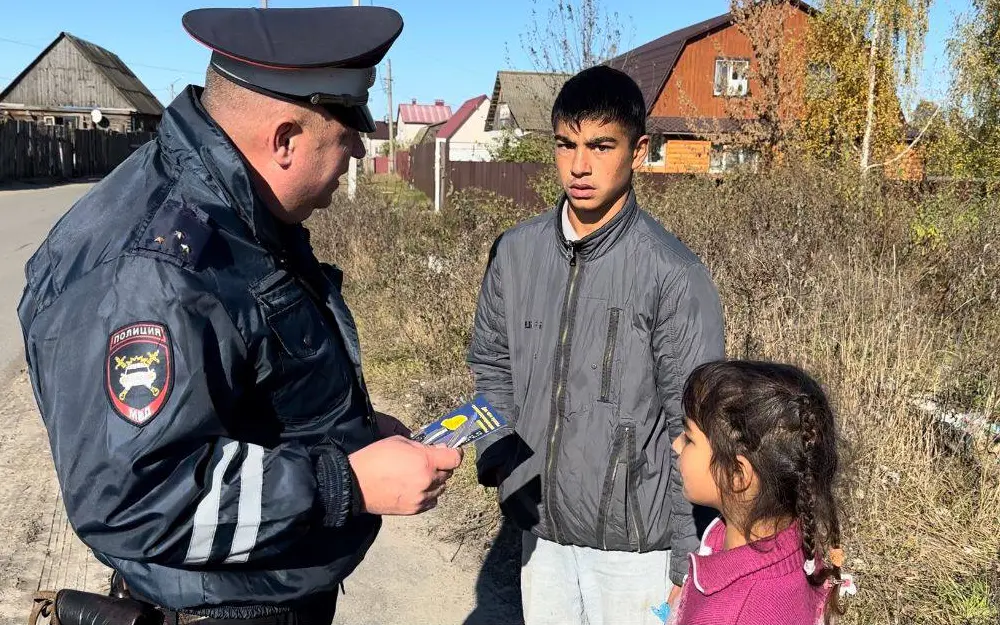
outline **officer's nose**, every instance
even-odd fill
[[[362,159],[366,154],[366,149],[358,131],[352,131],[352,135],[351,139],[353,143],[351,151],[351,156],[356,159]]]

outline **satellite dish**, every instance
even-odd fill
[[[102,121],[103,115],[99,109],[95,109],[91,111],[91,116],[93,123],[98,124]]]

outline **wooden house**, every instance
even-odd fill
[[[0,117],[31,121],[41,124],[77,128],[101,128],[122,132],[155,130],[163,114],[163,106],[115,53],[62,31],[0,94]]]
[[[738,132],[745,121],[751,118],[753,106],[740,106],[734,101],[751,97],[761,89],[757,81],[757,64],[749,38],[739,30],[731,13],[727,13],[668,34],[608,61],[607,65],[625,71],[636,81],[642,91],[647,109],[647,130],[651,137],[649,154],[643,169],[650,172],[669,173],[720,173],[742,166],[754,166],[757,155],[746,149],[727,144],[726,136]],[[791,0],[783,5],[782,47],[790,52],[782,61],[778,71],[784,84],[791,86],[778,106],[780,118],[790,122],[804,117],[807,64],[794,54],[802,54],[815,9],[800,0]],[[923,177],[923,168],[918,151],[913,151],[890,172],[894,176],[913,179]]]
[[[734,119],[732,99],[750,97],[758,88],[750,66],[755,63],[750,40],[736,28],[732,14],[728,13],[668,34],[613,59],[606,64],[627,72],[641,88],[647,108],[647,129],[651,136],[650,151],[645,167],[647,171],[670,173],[718,173],[753,160],[755,155],[705,139],[706,134],[720,136],[738,130],[739,119]],[[812,9],[803,3],[789,2],[784,23],[785,46],[795,41],[804,42]],[[783,107],[784,114],[793,115],[797,107],[793,104]]]

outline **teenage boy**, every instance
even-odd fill
[[[662,623],[665,602],[675,605],[688,565],[688,555],[698,544],[691,506],[685,501],[671,441],[684,429],[681,396],[686,377],[699,364],[725,356],[721,303],[712,279],[700,259],[637,205],[632,183],[634,171],[644,163],[648,148],[643,95],[633,80],[619,71],[601,65],[576,74],[561,89],[552,111],[556,163],[564,194],[553,209],[504,233],[494,245],[481,287],[469,358],[478,389],[512,422],[505,436],[491,436],[480,441],[478,467],[482,484],[499,487],[502,510],[523,530],[522,595],[526,624]],[[518,440],[516,452],[509,451],[511,440]]]

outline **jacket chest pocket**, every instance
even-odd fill
[[[619,329],[622,309],[618,308],[609,308],[608,313],[607,333],[604,344],[604,351],[601,364],[601,373],[599,402],[610,402],[618,398],[620,386],[616,374],[620,375],[621,366],[617,360],[618,352]]]
[[[621,395],[621,381],[626,350],[622,340],[626,330],[625,313],[619,304],[609,304],[607,299],[592,297],[581,297],[575,310],[571,312],[565,328],[559,328],[559,337],[565,336],[571,327],[572,354],[567,373],[571,380],[571,393],[581,393],[574,402],[593,400],[618,406]]]
[[[266,388],[275,413],[280,420],[287,423],[298,423],[315,420],[332,413],[340,413],[337,409],[349,400],[353,374],[352,365],[344,349],[338,332],[325,317],[319,306],[290,273],[279,270],[253,286],[252,291],[258,302],[266,324],[266,335],[263,340],[261,354],[262,387]]]

